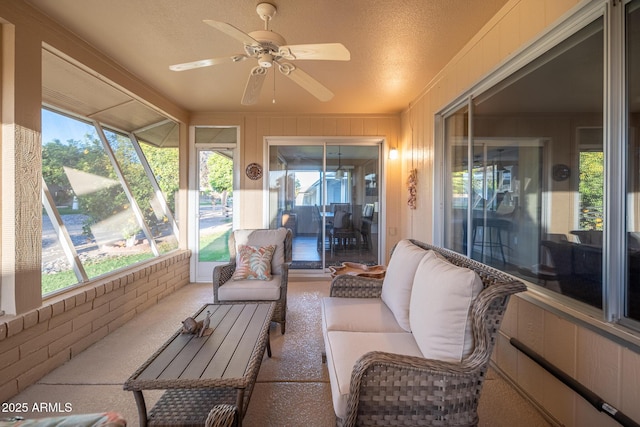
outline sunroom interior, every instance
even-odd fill
[[[549,425],[620,425],[510,344],[512,337],[521,341],[630,418],[640,423],[640,277],[640,230],[638,216],[638,144],[640,0],[495,0],[475,19],[461,17],[470,27],[449,40],[451,52],[434,51],[434,63],[399,58],[377,88],[346,89],[368,79],[373,63],[361,64],[371,45],[348,45],[356,72],[307,61],[301,66],[336,92],[334,101],[323,103],[279,75],[267,78],[257,106],[239,104],[246,75],[227,70],[225,83],[194,88],[193,83],[207,77],[200,69],[162,87],[174,76],[152,71],[162,61],[164,68],[202,54],[196,47],[169,59],[154,51],[143,68],[145,54],[121,44],[118,55],[99,35],[98,19],[86,4],[81,12],[69,13],[67,1],[55,6],[39,0],[19,2],[1,0],[2,44],[2,278],[0,294],[0,401],[14,400],[51,371],[74,358],[175,293],[187,291],[200,297],[215,265],[229,260],[226,242],[232,229],[288,227],[294,236],[290,280],[316,289],[330,282],[332,269],[345,262],[385,266],[396,243],[408,237],[444,247],[508,273],[526,283],[528,291],[512,297],[492,357],[492,371],[517,391]],[[396,24],[420,32],[401,35],[400,42],[424,36],[427,16],[445,26],[460,9],[449,9],[440,1],[432,10],[418,0],[398,7],[397,17],[377,1],[368,7],[384,10],[389,20],[380,31]],[[301,31],[290,19],[309,20],[304,10],[280,4],[273,26],[283,33]],[[234,12],[220,15],[246,29],[256,25],[255,2],[245,2]],[[174,13],[170,2],[162,1],[152,18],[141,21],[145,40]],[[369,31],[361,27],[344,32],[344,14],[356,14],[355,5],[345,5],[333,24],[336,37]],[[118,13],[135,15],[141,6],[118,4]],[[411,201],[408,179],[417,177],[417,196]],[[181,37],[178,25],[157,37]],[[342,227],[332,223],[335,215],[348,218]],[[379,53],[380,67],[392,62]],[[416,7],[423,22],[411,18]],[[110,41],[121,42],[125,30]],[[217,8],[235,8],[223,1]]]

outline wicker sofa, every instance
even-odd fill
[[[450,251],[413,240],[403,240],[395,246],[384,280],[344,275],[333,278],[329,297],[322,299],[322,327],[334,409],[339,426],[380,425],[474,426],[478,424],[477,405],[496,336],[510,295],[527,289],[523,283],[499,271]]]

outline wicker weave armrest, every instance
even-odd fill
[[[478,421],[477,416],[477,405],[481,387],[478,383],[478,376],[482,368],[476,364],[452,363],[429,359],[382,352],[369,352],[361,357],[355,364],[352,373],[346,419],[338,421],[341,426],[355,426],[357,418],[359,425],[381,425],[374,420],[422,420],[415,425],[476,425]]]
[[[214,303],[218,303],[218,288],[231,279],[235,270],[236,263],[229,263],[214,267],[213,274],[213,285]]]
[[[339,275],[334,278],[331,283],[330,294],[331,297],[369,298],[378,298],[381,294],[383,279],[378,279],[359,276],[347,275]]]
[[[238,412],[237,408],[233,405],[227,404],[221,404],[214,406],[212,410],[210,411],[205,423],[205,427],[234,427],[238,425]]]

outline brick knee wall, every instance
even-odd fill
[[[189,283],[189,268],[190,251],[180,251],[159,258],[153,262],[133,267],[59,296],[44,301],[42,307],[17,316],[0,316],[0,402],[6,401],[37,381],[51,371],[78,354],[163,298]]]

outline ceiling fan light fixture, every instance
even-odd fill
[[[274,59],[272,54],[264,53],[258,56],[258,65],[264,68],[268,68],[272,67],[273,59]]]

